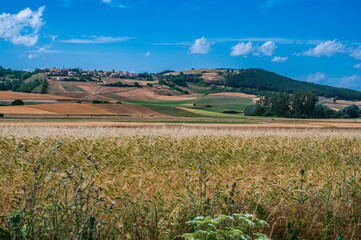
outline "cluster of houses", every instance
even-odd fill
[[[127,72],[119,71],[107,71],[87,70],[80,70],[74,71],[71,69],[65,69],[67,68],[60,69],[56,68],[52,68],[48,69],[46,68],[42,70],[48,75],[53,76],[73,77],[79,74],[84,75],[88,75],[96,77],[100,77],[121,78],[137,78],[138,74],[137,73],[133,73],[126,71]]]

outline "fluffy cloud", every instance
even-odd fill
[[[103,44],[110,43],[127,41],[134,38],[130,37],[114,37],[96,36],[91,36],[91,37],[79,39],[73,39],[63,40],[59,40],[59,42],[69,43],[82,44]]]
[[[357,69],[361,69],[361,63],[360,63],[353,65],[353,67]]]
[[[287,56],[285,57],[276,56],[270,61],[275,62],[284,62],[288,60],[288,57]]]
[[[252,52],[253,50],[253,46],[252,42],[249,41],[248,43],[244,43],[244,42],[238,44],[230,48],[232,50],[230,54],[232,56],[239,56],[243,55],[246,56]]]
[[[356,89],[360,89],[361,87],[361,76],[355,74],[351,76],[345,76],[340,79],[335,85],[338,87],[343,87]]]
[[[325,56],[330,57],[338,53],[345,53],[346,49],[344,45],[340,42],[336,40],[330,41],[329,39],[328,41],[322,42],[318,44],[315,48],[312,48],[300,55],[312,56],[317,57]]]
[[[258,56],[271,56],[274,54],[276,47],[275,43],[272,41],[268,41],[259,47],[257,46],[253,46],[253,44],[250,40],[248,43],[241,42],[231,48],[231,56],[242,56],[240,55],[246,56],[252,53],[253,55]]]
[[[145,53],[145,56],[150,56],[151,55],[150,51],[149,51]]]
[[[268,41],[264,43],[264,44],[257,48],[255,53],[254,54],[254,55],[259,56],[272,56],[275,52],[276,46],[274,42],[272,41]]]
[[[321,72],[315,72],[317,73],[307,75],[306,77],[301,77],[301,79],[306,81],[309,82],[319,82],[326,79],[326,74]]]
[[[5,41],[9,41],[16,45],[32,46],[36,44],[39,38],[38,32],[44,24],[42,17],[45,6],[44,6],[35,11],[30,10],[32,9],[27,8],[21,11],[17,14],[4,13],[0,15],[0,38],[4,39]]]
[[[308,76],[301,76],[295,79],[299,79],[304,81],[313,82],[321,84],[324,84],[337,87],[343,88],[347,88],[359,90],[361,89],[361,76],[355,74],[351,76],[337,77],[335,77],[329,76],[324,73],[320,72],[315,72],[317,73],[306,75]]]
[[[361,46],[357,47],[359,48],[353,49],[352,49],[350,54],[348,55],[356,59],[361,60]]]
[[[207,38],[201,37],[203,38],[197,39],[196,38],[195,42],[190,48],[191,53],[201,54],[205,54],[208,53],[212,44],[211,42],[206,39]]]

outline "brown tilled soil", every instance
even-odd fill
[[[37,105],[15,106],[10,106],[0,107],[0,112],[4,114],[37,114],[35,115],[44,114],[87,114],[111,115],[115,114],[104,109],[89,104],[69,103],[62,103],[60,104],[43,104]]]
[[[31,107],[28,107],[32,105],[29,105],[25,106],[1,106],[0,109],[0,113],[5,114],[29,114],[40,115],[55,114],[55,113],[47,111],[36,109],[35,109]]]
[[[71,99],[71,98],[60,96],[53,95],[47,94],[38,94],[26,93],[16,92],[0,91],[0,100],[13,100],[17,99],[26,100],[67,100]]]

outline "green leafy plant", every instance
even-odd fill
[[[214,218],[208,217],[197,217],[192,220],[187,222],[188,226],[189,224],[194,231],[190,233],[186,233],[182,235],[186,240],[207,239],[207,240],[230,239],[250,239],[265,240],[270,239],[264,234],[257,231],[265,227],[269,227],[268,223],[262,220],[260,220],[253,215],[249,214],[233,214],[232,216],[224,215],[220,215]]]

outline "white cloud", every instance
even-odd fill
[[[149,50],[148,52],[146,52],[145,56],[150,56],[151,54]]]
[[[355,74],[351,76],[337,77],[333,77],[329,76],[324,73],[320,72],[315,72],[317,73],[306,75],[308,76],[301,76],[295,79],[299,79],[304,81],[313,82],[321,84],[343,88],[347,88],[359,90],[361,89],[361,76],[356,74]]]
[[[342,77],[340,81],[336,84],[336,86],[341,87],[358,88],[360,88],[361,86],[361,76],[355,74],[351,76],[346,76]]]
[[[28,57],[29,59],[33,59],[38,57],[38,54],[29,54]]]
[[[191,53],[201,54],[205,54],[208,53],[212,44],[210,41],[209,41],[204,37],[203,37],[199,39],[196,39],[194,43],[190,48]]]
[[[361,46],[357,46],[359,47],[355,49],[352,49],[350,54],[348,55],[356,59],[361,60]]]
[[[276,47],[275,43],[272,41],[268,41],[259,47],[255,46],[256,47],[253,47],[253,43],[250,41],[247,43],[242,42],[230,48],[232,49],[230,56],[239,56],[241,55],[246,56],[252,53],[253,55],[262,57],[263,56],[271,56],[274,54]]]
[[[279,63],[287,61],[288,59],[287,55],[286,57],[275,56],[271,61],[274,62],[281,62]]]
[[[4,13],[0,15],[0,38],[2,38],[6,41],[9,41],[16,45],[32,46],[36,44],[39,38],[39,31],[44,24],[42,17],[45,6],[41,6],[37,11],[33,11],[29,8],[24,9],[17,14]]]
[[[353,65],[353,67],[357,69],[361,69],[361,63],[360,63]]]
[[[121,0],[123,1],[117,0],[101,0],[101,2],[105,3],[112,7],[119,8],[130,8],[134,6],[134,2],[132,2],[129,4],[127,4],[131,1],[127,0]]]
[[[325,56],[330,57],[338,53],[344,53],[346,50],[345,46],[340,42],[336,40],[330,41],[332,40],[327,40],[329,41],[322,42],[318,44],[315,48],[312,48],[300,55],[312,56],[317,57]]]
[[[47,45],[42,47],[41,47],[36,50],[32,50],[28,52],[30,52],[28,56],[29,59],[33,59],[43,55],[43,54],[60,53],[60,51],[56,50],[48,50],[53,46],[49,45]]]
[[[307,75],[306,77],[301,77],[299,78],[308,82],[319,82],[326,79],[326,74],[321,72],[315,72],[317,73]]]
[[[255,53],[254,54],[254,55],[259,56],[272,56],[275,52],[276,46],[274,42],[272,41],[268,41],[264,43],[264,44],[257,48]]]
[[[80,38],[64,40],[59,40],[59,42],[69,43],[82,44],[102,44],[111,43],[128,41],[129,40],[134,38],[130,37],[114,37],[96,36],[91,36],[91,37],[79,39]]]
[[[244,43],[244,42],[238,44],[230,48],[232,49],[232,50],[230,54],[232,56],[239,56],[241,55],[246,56],[252,52],[253,50],[253,46],[252,42],[249,41],[248,43]]]

